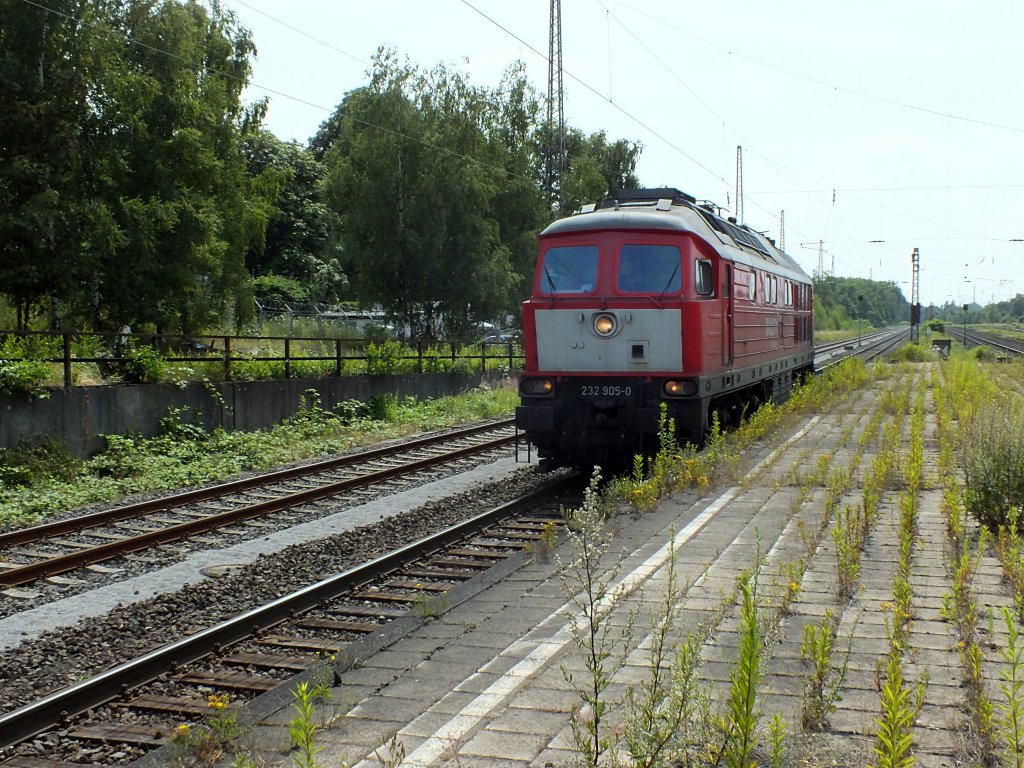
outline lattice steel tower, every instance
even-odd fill
[[[911,324],[911,343],[918,344],[920,340],[920,322],[921,308],[919,294],[919,278],[920,264],[919,249],[915,247],[912,253],[911,314],[910,320]]]
[[[547,95],[547,145],[544,166],[544,183],[551,205],[557,204],[560,212],[562,207],[561,184],[565,170],[565,132],[563,86],[561,11],[561,0],[550,0],[548,86]]]

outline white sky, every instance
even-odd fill
[[[732,4],[625,0],[562,0],[566,122],[589,133],[604,129],[610,139],[640,140],[644,148],[637,169],[642,185],[675,187],[735,210],[736,146],[743,145],[744,222],[778,240],[781,210],[785,210],[785,248],[810,272],[818,266],[818,240],[824,241],[824,266],[838,275],[897,281],[909,300],[912,248],[920,248],[922,303],[1005,301],[1024,287],[1024,1],[952,2],[948,0],[736,0]],[[348,91],[365,84],[370,59],[379,45],[391,46],[423,69],[442,61],[468,72],[473,83],[494,88],[508,64],[522,58],[538,91],[547,91],[548,0],[398,0],[356,3],[349,0],[224,0],[252,32],[259,52],[249,98],[271,97],[266,126],[282,139],[306,142]]]

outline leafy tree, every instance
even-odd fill
[[[103,98],[102,79],[115,50],[103,24],[110,17],[114,4],[97,0],[56,0],[49,10],[14,0],[0,0],[0,179],[0,289],[15,307],[17,327],[26,328],[31,314],[43,296],[59,297],[82,284],[93,252],[108,250],[117,237],[106,206],[94,197],[96,179],[102,176],[96,145],[103,134],[93,103]]]
[[[492,102],[495,106],[489,116],[489,133],[500,148],[506,173],[505,181],[500,186],[492,202],[491,210],[498,227],[500,241],[508,248],[514,282],[512,300],[517,306],[501,308],[518,311],[518,301],[528,296],[537,252],[536,235],[548,222],[551,214],[540,186],[536,137],[540,107],[538,95],[526,79],[524,63],[516,61],[505,73]]]
[[[257,127],[265,105],[244,108],[240,97],[251,72],[252,40],[232,14],[213,2],[209,11],[196,1],[167,2],[156,4],[141,2],[129,6],[125,19],[130,39],[138,44],[126,47],[121,69],[111,81],[111,105],[102,115],[111,131],[128,139],[114,144],[109,195],[123,243],[102,266],[97,279],[103,315],[115,324],[143,324],[191,333],[232,313],[239,323],[252,317],[251,284],[244,265],[247,251],[262,244],[279,175],[250,176],[240,141]]]
[[[255,277],[275,275],[304,284],[304,301],[337,301],[348,283],[337,258],[330,250],[328,223],[330,214],[322,199],[324,172],[323,164],[315,160],[313,153],[297,144],[283,142],[267,130],[262,130],[244,139],[244,147],[250,173],[257,177],[273,172],[279,174],[282,182],[268,225],[264,247],[250,247],[246,261],[247,269]],[[267,296],[257,288],[258,295]]]
[[[511,74],[502,90],[493,93],[471,85],[463,74],[439,66],[426,73],[399,62],[393,52],[380,51],[369,86],[348,94],[339,109],[343,115],[339,133],[327,155],[327,201],[338,217],[338,238],[356,297],[366,303],[379,302],[418,338],[434,339],[443,331],[450,337],[464,336],[475,322],[493,317],[511,304],[520,280],[513,270],[514,253],[523,256],[522,227],[532,225],[540,215],[539,189],[531,198],[524,173],[529,160],[526,136],[532,109],[524,81]],[[516,219],[506,207],[517,195],[527,198]],[[507,204],[500,221],[494,212],[500,203]]]
[[[18,324],[26,325],[30,309],[46,295],[72,315],[76,324],[112,327],[128,324],[191,331],[232,312],[239,320],[252,313],[251,288],[243,257],[263,239],[277,180],[272,175],[250,176],[239,141],[258,126],[264,105],[244,109],[240,97],[249,76],[254,49],[250,37],[215,0],[208,9],[195,0],[55,0],[50,10],[15,0],[0,0],[0,146],[0,288],[18,308]]]
[[[280,302],[306,303],[310,299],[305,286],[297,280],[273,274],[257,276],[252,282],[257,298]]]
[[[637,188],[640,184],[634,170],[642,148],[641,144],[621,139],[609,144],[604,130],[587,136],[577,129],[568,129],[566,137],[567,169],[562,182],[562,210],[567,214],[579,209],[584,204],[610,199],[618,189]]]
[[[896,283],[872,281],[860,278],[837,277],[814,280],[815,327],[820,330],[853,328],[861,321],[875,327],[883,327],[909,322],[911,307]]]
[[[345,111],[345,100],[335,108],[331,116],[320,125],[316,133],[310,138],[308,147],[315,159],[319,162],[323,161],[334,142],[341,135]]]

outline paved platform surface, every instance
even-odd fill
[[[580,698],[566,679],[571,674],[580,683],[588,678],[571,627],[571,617],[579,613],[572,599],[579,585],[563,583],[561,564],[573,557],[572,547],[564,542],[552,556],[540,559],[524,555],[520,567],[433,620],[426,621],[393,644],[343,673],[330,701],[318,709],[319,764],[366,767],[383,765],[424,766],[448,764],[468,768],[475,766],[562,766],[574,763],[574,736],[569,716],[580,707]],[[666,584],[666,564],[672,556],[679,586],[701,584],[686,598],[694,608],[683,623],[693,626],[704,613],[701,600],[711,607],[733,580],[711,567],[729,547],[734,549],[725,560],[753,565],[758,535],[752,522],[755,510],[766,509],[756,492],[732,487],[701,498],[691,492],[661,502],[656,510],[644,516],[619,515],[615,546],[624,553],[612,580],[623,599],[609,619],[611,627],[623,621],[624,612],[636,607],[643,614],[662,599]],[[258,724],[252,738],[266,761],[287,764],[288,727],[296,712],[286,704]],[[621,696],[625,685],[644,676],[647,667],[643,639],[648,630],[646,617],[638,619],[637,643],[606,695]],[[812,426],[807,424],[790,442],[804,436]]]

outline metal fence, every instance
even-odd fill
[[[384,342],[378,345],[364,338],[352,337],[323,338],[319,337],[204,335],[187,337],[179,335],[122,332],[110,333],[62,333],[35,331],[0,331],[0,361],[38,361],[62,366],[64,388],[74,386],[73,365],[88,363],[95,364],[104,378],[120,375],[129,364],[137,363],[139,350],[150,349],[165,363],[205,363],[222,372],[223,380],[232,380],[239,365],[254,363],[280,363],[285,378],[291,378],[300,363],[325,363],[319,375],[331,373],[336,376],[358,374],[427,372],[464,361],[467,369],[484,371],[506,365],[510,371],[520,368],[525,360],[522,348],[515,340],[466,342],[446,341],[432,343]],[[346,371],[349,362],[365,363],[365,371]],[[22,347],[21,354],[10,354],[10,349]],[[389,365],[396,370],[379,370]]]

